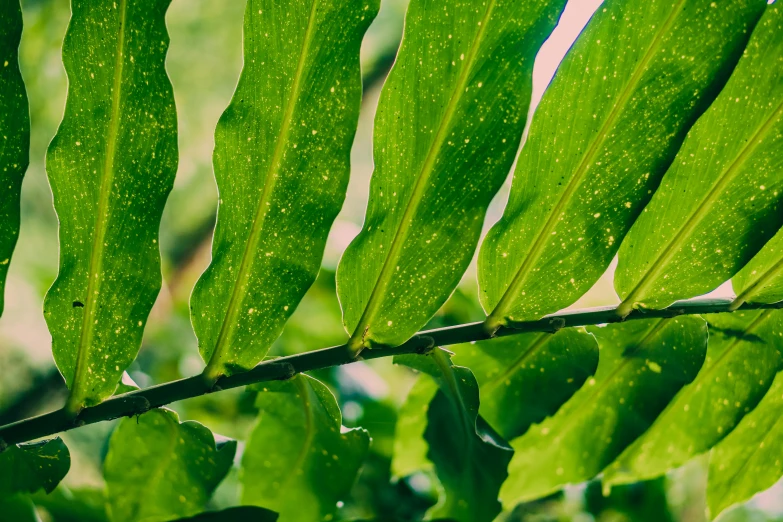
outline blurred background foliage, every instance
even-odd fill
[[[167,63],[178,107],[180,157],[177,178],[161,226],[164,285],[149,322],[140,355],[128,373],[142,387],[196,374],[203,368],[189,320],[188,299],[196,279],[208,263],[217,196],[211,165],[214,126],[231,98],[242,63],[241,31],[244,3],[240,0],[173,0],[167,19],[172,41]],[[0,320],[0,425],[61,406],[65,396],[65,386],[52,361],[49,336],[42,314],[42,300],[57,271],[57,221],[45,172],[44,154],[62,116],[67,84],[59,54],[70,13],[67,0],[23,0],[24,30],[21,48],[22,69],[30,100],[32,123],[31,163],[23,187],[21,235],[9,275],[5,315]],[[390,470],[396,413],[414,379],[409,370],[393,366],[390,358],[317,372],[315,376],[328,384],[339,400],[347,427],[362,426],[372,435],[371,451],[350,497],[343,500],[340,515],[343,520],[405,521],[418,519],[437,499],[437,482],[425,473],[393,481]],[[272,350],[275,355],[290,354],[342,343],[347,340],[335,291],[334,272],[341,253],[361,227],[372,169],[372,124],[380,89],[400,43],[407,0],[383,0],[382,11],[365,38],[362,52],[364,100],[352,156],[352,177],[345,205],[332,230],[319,277]],[[699,522],[704,520],[705,461],[698,460],[662,479],[615,489],[605,497],[598,482],[568,489],[552,497],[518,507],[506,521],[602,521]],[[37,494],[34,498],[43,521],[105,521],[101,467],[113,421],[68,432],[64,437],[71,452],[72,468],[62,485],[52,495]],[[183,418],[200,421],[219,434],[241,440],[247,436],[255,417],[253,393],[232,390],[171,405]],[[559,27],[540,54],[536,65],[534,99],[535,106],[564,53],[600,2],[596,0],[571,0]],[[476,298],[475,269],[470,269],[455,294],[432,321],[431,328],[484,319]],[[783,520],[783,501],[780,486],[722,517],[725,522]],[[238,504],[238,478],[234,469],[210,501],[211,510]],[[617,303],[607,275],[575,307]],[[495,222],[507,197],[507,185],[491,207],[486,224]]]

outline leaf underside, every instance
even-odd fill
[[[560,66],[536,113],[516,168],[509,201],[502,219],[491,229],[483,243],[479,259],[480,298],[493,326],[513,321],[537,319],[571,305],[589,289],[605,271],[627,233],[674,158],[689,128],[717,95],[742,52],[751,31],[766,7],[765,0],[741,0],[717,4],[711,0],[648,1],[605,0]]]
[[[541,317],[571,304],[594,283],[620,249],[615,281],[622,317],[635,308],[661,308],[708,291],[731,278],[738,297],[729,307],[783,300],[783,194],[783,6],[758,0],[606,0],[566,58],[540,106],[521,154],[504,218],[491,230],[479,254],[480,301],[489,314],[483,330]],[[634,320],[601,327],[554,329],[455,346],[453,359],[444,349],[394,358],[421,373],[398,415],[391,470],[398,479],[421,471],[437,478],[440,499],[425,517],[466,522],[491,522],[502,511],[602,475],[587,488],[623,498],[629,484],[661,476],[699,454],[710,452],[707,503],[712,516],[770,486],[782,475],[783,310],[741,310],[731,314]],[[411,0],[400,53],[382,92],[375,124],[373,173],[366,222],[338,265],[337,288],[352,351],[402,344],[431,318],[460,281],[478,242],[487,206],[511,168],[526,121],[534,57],[554,27],[566,0]],[[190,310],[208,380],[252,368],[264,358],[318,273],[327,235],[345,197],[361,97],[360,45],[379,8],[379,0],[247,0],[244,24],[244,67],[234,97],[217,125],[213,161],[221,200],[210,265],[194,289]],[[72,391],[66,407],[71,413],[137,387],[123,373],[138,353],[145,322],[161,285],[157,227],[177,166],[176,109],[165,65],[168,42],[165,17],[170,0],[73,0],[72,17],[62,51],[70,86],[63,121],[47,153],[47,169],[60,222],[61,268],[44,304],[56,362]],[[238,443],[218,441],[207,428],[162,408],[118,422],[103,466],[108,514],[112,521],[218,520],[238,518],[300,522],[338,519],[370,448],[368,431],[344,428],[338,403],[326,385],[302,373],[255,387],[259,417],[244,449],[240,474],[243,507],[200,513],[233,464]],[[4,281],[19,228],[19,191],[28,160],[30,121],[17,53],[23,20],[16,0],[0,5],[0,314]],[[35,521],[36,490],[52,491],[71,467],[68,450],[59,438],[0,451],[0,515]],[[103,518],[104,491],[93,490],[98,507]]]
[[[400,345],[427,322],[454,290],[473,256],[488,204],[508,174],[520,141],[530,100],[534,56],[552,30],[565,3],[561,0],[497,0],[432,2],[413,0],[407,11],[404,38],[394,66],[381,93],[374,126],[374,165],[369,202],[363,229],[344,253],[337,271],[338,290],[346,330],[352,334],[352,348],[359,351],[369,345]]]
[[[516,503],[537,498],[556,491],[567,484],[579,483],[593,478],[615,459],[624,449],[646,430],[682,386],[693,380],[704,360],[707,342],[707,329],[705,321],[696,315],[683,318],[643,320],[589,329],[598,338],[600,357],[597,372],[554,416],[533,427],[524,435],[511,442],[515,452],[509,467],[509,477],[499,493],[505,508],[512,508]]]
[[[338,501],[347,497],[368,450],[370,440],[368,432],[362,429],[344,430],[341,425],[341,414],[335,398],[326,386],[313,378],[301,374],[287,381],[265,383],[256,387],[259,391],[255,404],[260,411],[257,423],[247,441],[241,466],[242,502],[271,509],[279,513],[282,520],[308,522],[315,520],[329,520],[335,516]]]
[[[707,293],[729,279],[747,263],[779,229],[783,221],[783,72],[783,11],[779,3],[769,6],[752,35],[745,52],[724,89],[709,109],[692,129],[657,191],[620,248],[614,286],[623,301],[622,307],[627,313],[632,307],[663,308],[677,300]]]
[[[94,0],[73,0],[72,16],[63,46],[63,60],[70,83],[63,121],[48,150],[46,167],[59,220],[60,271],[44,302],[44,313],[52,337],[54,358],[71,391],[69,405],[74,411],[111,396],[124,371],[134,359],[140,347],[145,322],[160,289],[161,282],[158,231],[162,211],[177,169],[177,123],[172,88],[164,67],[169,40],[164,20],[169,1]]]
[[[532,424],[539,423],[556,412],[558,408],[572,396],[596,370],[599,352],[595,337],[581,329],[564,329],[555,334],[543,333],[524,334],[452,347],[456,353],[454,363],[470,368],[479,383],[481,400],[480,412],[483,418],[506,439],[510,440],[524,434]]]
[[[217,375],[250,368],[262,360],[318,273],[328,232],[344,201],[350,169],[349,156],[357,124],[361,95],[359,49],[364,33],[378,11],[378,0],[353,0],[335,3],[322,0],[248,0],[245,16],[244,66],[234,98],[218,123],[215,137],[214,166],[220,197],[211,264],[199,281],[191,298],[192,320],[199,342],[200,353]]]
[[[421,372],[420,381],[434,383],[435,388],[430,404],[425,408],[419,408],[417,422],[412,411],[404,428],[411,431],[409,437],[422,437],[422,441],[415,441],[412,447],[395,445],[395,460],[408,465],[404,470],[408,473],[433,468],[443,489],[439,503],[426,512],[428,519],[442,519],[463,522],[491,522],[502,509],[497,499],[499,489],[506,477],[506,469],[512,453],[506,442],[479,414],[479,385],[469,369],[453,365],[448,354],[438,349],[426,358],[417,356],[395,356],[395,362],[409,366]],[[432,385],[418,386],[423,390],[430,390]],[[426,457],[422,458],[421,452],[426,446]],[[414,466],[417,462],[420,467],[417,471]]]
[[[637,482],[660,476],[713,447],[735,427],[745,415],[755,407],[767,391],[783,362],[783,311],[767,310],[708,316],[704,317],[709,322],[710,337],[705,362],[695,379],[678,393],[649,429],[630,446],[623,453],[604,473],[603,482],[605,486]]]
[[[112,522],[118,522],[142,520],[152,522],[194,515],[202,511],[213,491],[231,468],[237,444],[232,440],[216,444],[214,435],[203,425],[191,421],[180,423],[177,414],[167,409],[156,409],[134,418],[123,419],[111,437],[104,465],[107,496],[107,508]]]
[[[49,494],[65,476],[70,468],[70,455],[68,449],[60,438],[55,438],[48,440],[27,444],[10,446],[0,453],[0,499],[8,497],[21,493],[33,493],[41,489]]]
[[[783,461],[780,457],[783,447],[783,373],[779,373],[767,393],[756,408],[743,418],[737,427],[710,452],[707,492],[707,507],[712,520],[724,510],[732,505],[749,500],[752,496],[773,486],[783,474]]]
[[[27,96],[18,63],[18,48],[22,31],[22,13],[19,3],[14,0],[5,0],[0,6],[0,316],[4,308],[5,282],[12,254],[18,238],[20,222],[20,196],[23,177],[29,162],[30,126]]]

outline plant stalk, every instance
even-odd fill
[[[97,405],[82,409],[75,417],[64,408],[59,410],[19,421],[0,427],[0,451],[8,445],[32,441],[89,424],[141,414],[151,409],[174,402],[222,390],[269,381],[289,379],[299,373],[373,359],[403,354],[428,354],[434,347],[452,345],[532,332],[555,333],[563,328],[604,324],[643,319],[670,318],[685,315],[732,313],[732,300],[695,299],[677,302],[665,310],[634,309],[624,318],[618,315],[616,306],[557,313],[535,321],[513,322],[501,327],[491,336],[483,322],[464,324],[419,332],[401,346],[363,350],[359,359],[355,358],[346,344],[263,361],[250,371],[219,378],[212,386],[199,375],[115,396]],[[778,309],[783,308],[782,302],[773,304],[742,303],[737,310]]]

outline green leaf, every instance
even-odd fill
[[[335,398],[324,384],[308,376],[300,374],[290,380],[260,384],[256,405],[260,410],[258,422],[248,438],[242,461],[241,473],[242,503],[261,506],[279,512],[283,522],[331,520],[336,512],[338,502],[347,497],[369,448],[369,434],[363,429],[349,430],[341,426],[341,414]]]
[[[252,506],[239,506],[229,508],[215,512],[207,512],[191,517],[177,520],[177,522],[254,522],[277,522],[279,514],[263,508]]]
[[[237,444],[232,440],[217,442],[212,433],[201,424],[191,421],[180,423],[176,413],[166,409],[155,409],[135,418],[123,419],[112,435],[104,465],[104,476],[107,486],[109,518],[114,522],[137,521],[154,522],[196,514],[201,511],[217,486],[231,468]]]
[[[20,196],[23,177],[29,163],[30,125],[27,96],[19,68],[18,49],[22,31],[22,14],[19,2],[12,0],[5,0],[0,5],[0,316],[3,312],[5,281],[11,257],[19,234],[20,216]]]
[[[428,410],[439,388],[437,382],[428,375],[418,377],[398,412],[395,428],[393,454],[391,465],[391,470],[394,477],[400,478],[408,476],[418,472],[432,469],[432,463],[427,459],[428,445],[425,439],[426,421]]]
[[[732,278],[733,288],[737,296],[733,304],[736,308],[745,302],[756,303],[775,303],[783,300],[783,228],[753,257],[749,263]]]
[[[338,290],[346,328],[352,335],[350,346],[355,353],[374,345],[400,345],[428,321],[454,290],[473,256],[488,204],[505,179],[517,152],[530,101],[533,60],[543,41],[548,37],[565,3],[561,0],[483,0],[474,2],[413,0],[408,7],[403,43],[380,97],[374,128],[374,165],[367,214],[363,229],[344,253],[337,271]]]
[[[424,438],[428,447],[426,457],[431,463],[444,490],[439,503],[427,512],[428,519],[442,518],[462,522],[473,522],[492,521],[501,510],[497,497],[501,485],[507,476],[506,469],[512,453],[511,448],[479,415],[479,389],[477,381],[469,369],[453,365],[445,351],[438,349],[426,357],[416,355],[395,357],[395,362],[406,365],[422,372],[421,377],[434,380],[439,388],[426,411],[420,411],[420,425],[426,423]],[[395,450],[407,451],[404,447],[396,446]],[[412,448],[416,453],[419,447],[418,443]],[[421,433],[421,429],[413,428],[416,433]]]
[[[214,166],[220,194],[219,214],[213,246],[213,261],[196,286],[191,302],[193,320],[202,356],[209,364],[207,375],[214,377],[255,366],[263,358],[317,275],[328,233],[345,197],[350,168],[349,156],[357,124],[361,98],[359,50],[364,33],[379,9],[379,0],[354,0],[337,2],[291,0],[281,1],[248,0],[245,18],[245,65],[235,95],[216,128]]]
[[[10,446],[0,453],[0,499],[18,493],[34,493],[41,488],[49,494],[65,476],[70,468],[70,453],[60,437],[49,440],[28,444]]]
[[[648,430],[630,446],[623,453],[604,473],[603,483],[605,487],[636,482],[659,476],[683,464],[693,457],[707,451],[728,434],[740,421],[745,414],[753,409],[766,393],[783,362],[783,311],[765,310],[706,316],[710,326],[710,338],[705,363],[692,383],[682,389]]]
[[[783,460],[780,455],[783,450],[783,373],[779,373],[767,393],[755,409],[745,416],[736,428],[711,451],[710,458],[707,491],[707,502],[709,515],[714,518],[731,505],[744,502],[757,493],[766,490],[777,482],[783,474]]]
[[[173,183],[177,162],[177,123],[172,88],[164,67],[169,38],[164,21],[169,0],[140,2],[127,0],[73,0],[71,21],[63,45],[63,59],[70,83],[63,121],[47,152],[47,170],[60,225],[60,272],[46,297],[44,312],[53,340],[53,356],[71,391],[68,408],[75,411],[111,396],[122,374],[136,356],[141,343],[144,325],[161,285],[158,227],[165,201]]]
[[[783,164],[783,7],[778,3],[769,6],[752,35],[744,55],[721,94],[690,132],[660,187],[621,246],[614,285],[623,301],[619,311],[625,315],[634,307],[662,308],[679,299],[691,297],[709,292],[732,277],[755,255],[783,224],[783,214],[780,209],[783,178],[780,174]]]
[[[642,320],[590,329],[598,339],[600,354],[597,372],[557,413],[512,442],[515,453],[508,470],[509,476],[499,494],[504,507],[510,509],[519,502],[535,499],[556,491],[565,485],[584,481],[593,478],[615,459],[624,449],[646,430],[682,386],[694,379],[704,359],[707,345],[707,329],[705,321],[696,315],[682,318]]]
[[[27,495],[14,495],[9,497],[0,497],[0,511],[4,520],[16,522],[41,522],[37,514],[33,503]]]
[[[760,17],[766,4],[765,0],[740,0],[717,5],[711,0],[656,2],[607,0],[566,57],[540,104],[516,168],[509,202],[502,219],[488,232],[479,257],[480,296],[484,307],[490,313],[489,326],[495,327],[515,321],[536,319],[571,305],[584,294],[606,270],[621,242],[670,165],[687,132],[720,90],[747,42],[749,32]]]
[[[583,329],[567,328],[554,334],[544,333],[523,334],[474,343],[455,346],[455,363],[470,368],[479,383],[481,400],[480,412],[483,418],[507,440],[523,435],[532,424],[540,422],[550,416],[580,388],[589,376],[595,373],[598,362],[598,347],[594,337]]]
[[[30,497],[36,506],[41,507],[57,522],[108,522],[105,493],[102,488],[92,487],[81,487],[77,489],[71,489],[61,484],[52,492],[47,494],[40,491]]]

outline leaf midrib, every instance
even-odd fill
[[[487,319],[487,323],[492,329],[505,323],[507,311],[517,300],[524,284],[531,274],[534,264],[542,255],[547,239],[550,235],[563,209],[574,194],[586,175],[592,162],[600,147],[607,137],[610,130],[615,121],[625,107],[646,69],[681,10],[686,0],[679,0],[664,24],[654,38],[645,54],[640,61],[633,74],[592,143],[580,162],[565,190],[550,213],[543,228],[537,236],[530,252],[525,258],[509,286]]]
[[[99,190],[96,227],[92,245],[89,268],[89,278],[87,287],[81,333],[79,341],[72,388],[68,399],[67,408],[73,412],[84,407],[85,393],[81,388],[84,380],[84,374],[89,364],[88,353],[92,345],[95,322],[93,318],[100,288],[99,274],[102,268],[105,239],[108,227],[108,209],[114,175],[114,167],[120,122],[120,112],[122,79],[124,71],[125,39],[127,20],[127,0],[119,0],[120,20],[112,93],[112,103],[103,173]]]
[[[509,378],[520,369],[521,365],[529,358],[540,348],[546,344],[551,338],[551,334],[545,332],[538,335],[535,341],[510,364],[506,370],[485,385],[485,392],[488,394],[495,390],[499,385]]]
[[[459,413],[462,429],[465,431],[466,455],[473,455],[473,448],[477,434],[475,421],[472,422],[468,416],[468,411],[454,373],[454,368],[453,364],[446,354],[440,349],[436,349],[432,356],[444,379],[452,397],[451,399]],[[464,472],[460,474],[462,484],[468,484],[464,491],[473,491],[473,474],[470,467],[466,467]],[[471,501],[471,507],[474,505]]]
[[[708,381],[710,376],[719,368],[721,364],[740,343],[743,340],[737,337],[718,357],[713,364],[706,368],[703,375],[697,375],[696,379],[682,390],[683,393],[674,398],[670,404],[671,405],[685,397],[693,397],[697,391],[695,385],[700,381]],[[751,323],[743,332],[747,334],[752,332],[770,317],[772,310],[766,310],[755,319]],[[660,419],[664,419],[668,415],[665,411],[655,420],[656,425]],[[642,445],[642,438],[639,438],[634,444]],[[667,412],[675,411],[667,408]],[[647,433],[652,432],[649,429]]]
[[[174,420],[170,415],[174,415],[165,409],[160,409],[160,414],[165,419],[164,422],[169,428],[169,444],[166,451],[163,453],[161,458],[156,461],[159,465],[150,478],[147,485],[146,490],[153,493],[159,490],[157,486],[165,475],[165,472],[174,458],[177,445],[177,441],[179,437],[179,423]],[[138,515],[138,511],[142,509],[144,502],[135,503],[135,511]]]
[[[627,366],[633,361],[638,360],[635,356],[646,347],[654,338],[672,319],[660,319],[656,324],[651,327],[639,343],[638,342],[630,354],[621,354],[622,360],[620,364],[610,372],[607,376],[581,403],[588,406],[611,385],[616,376]],[[567,433],[574,424],[585,415],[592,413],[591,409],[583,407],[559,429],[559,433],[563,434]]]
[[[750,455],[740,466],[735,474],[729,479],[729,483],[733,485],[737,481],[739,476],[743,473],[752,460],[755,459],[763,444],[769,440],[783,421],[783,416],[780,416],[773,422],[771,427],[764,435],[761,440],[761,444],[754,445]],[[733,503],[723,507],[723,509],[739,503],[740,502],[733,502]]]
[[[648,270],[618,307],[618,313],[627,315],[634,308],[636,299],[648,289],[679,250],[685,240],[689,235],[704,218],[712,204],[718,199],[721,193],[734,178],[738,170],[763,140],[766,133],[773,128],[774,124],[783,111],[783,102],[781,102],[775,110],[754,133],[746,143],[730,165],[722,172],[709,192],[680,228],[677,233],[660,252],[651,266],[651,270]]]
[[[466,414],[467,408],[465,404],[453,371],[453,366],[446,355],[442,350],[438,349],[433,353],[433,358],[442,375],[450,393],[460,413],[461,423],[469,436],[471,431],[475,432],[475,428],[471,429],[471,423]],[[466,438],[470,440],[471,436]]]
[[[305,439],[301,449],[294,463],[290,468],[291,472],[286,479],[286,483],[291,480],[297,475],[297,470],[303,470],[303,466],[313,444],[315,435],[312,405],[309,394],[311,385],[305,383],[306,376],[298,376],[294,381],[302,400],[304,412],[305,430]]]
[[[313,0],[298,61],[290,96],[287,103],[275,148],[264,181],[264,187],[256,209],[254,220],[243,254],[241,263],[228,305],[226,315],[222,323],[213,353],[204,372],[210,379],[215,379],[225,372],[222,360],[228,347],[236,323],[240,305],[245,292],[253,259],[253,253],[257,250],[267,213],[265,210],[273,192],[276,177],[290,133],[293,115],[299,99],[307,56],[312,43],[318,0]]]
[[[498,0],[488,0],[487,9],[481,21],[480,26],[466,57],[465,64],[460,74],[435,137],[420,171],[388,253],[364,310],[348,343],[349,349],[357,353],[364,348],[365,338],[393,276],[393,268],[400,257],[411,226],[413,216],[420,206],[439,153],[445,142],[450,125],[464,92],[473,67],[490,18]]]
[[[757,294],[757,290],[763,289],[766,284],[776,276],[778,276],[783,268],[783,254],[780,258],[769,270],[766,271],[736,297],[729,307],[730,311],[733,311],[737,309],[749,299],[751,299],[753,295]]]

